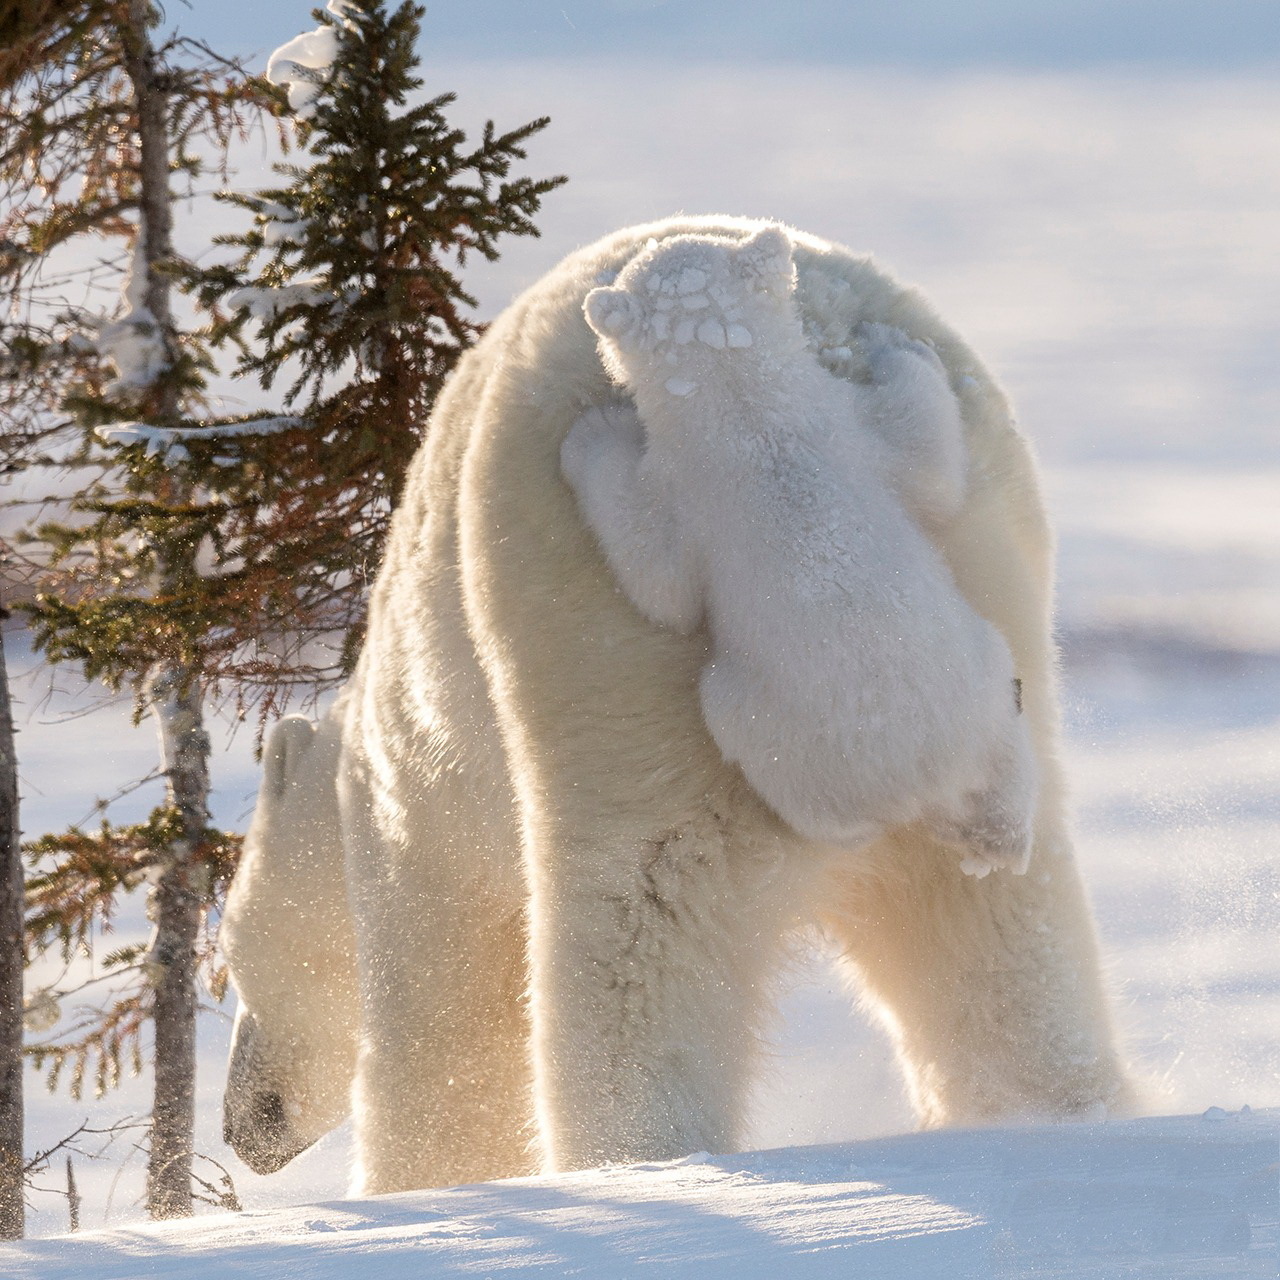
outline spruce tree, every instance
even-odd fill
[[[21,1238],[25,1225],[25,1175],[23,1063],[24,1013],[24,974],[26,961],[24,872],[19,821],[18,763],[4,640],[0,634],[0,1240]],[[52,335],[27,313],[16,327],[11,321],[0,349],[0,472],[9,480],[29,466],[55,428],[46,415],[56,399],[37,353],[52,344]],[[0,104],[17,103],[14,88],[37,65],[60,58],[74,30],[93,26],[92,6],[68,4],[65,24],[58,23],[49,0],[21,0],[0,13]],[[8,235],[22,217],[22,185],[13,171],[15,148],[9,125],[0,136],[0,169],[11,209],[0,224],[0,277],[14,281],[34,254]],[[7,543],[0,539],[0,572],[10,578],[18,558]],[[10,300],[11,317],[31,296],[16,289]],[[91,58],[79,73],[86,84],[96,77]],[[10,616],[0,598],[0,627]]]
[[[54,661],[74,660],[113,687],[129,687],[159,725],[167,799],[149,826],[164,837],[147,860],[132,858],[150,884],[155,930],[147,952],[128,965],[143,982],[133,997],[151,1025],[155,1090],[148,1160],[148,1207],[157,1218],[189,1213],[195,1066],[196,965],[203,920],[213,899],[207,807],[209,742],[202,720],[211,679],[209,633],[216,625],[200,587],[202,541],[221,514],[201,483],[199,460],[187,458],[175,442],[199,408],[209,359],[196,335],[180,328],[172,308],[173,205],[206,165],[200,153],[221,150],[260,94],[227,63],[175,36],[155,45],[161,11],[147,0],[88,0],[60,5],[24,0],[0,64],[6,121],[0,177],[16,197],[4,229],[4,268],[19,293],[38,289],[42,271],[80,238],[124,242],[126,258],[118,313],[104,320],[71,305],[6,325],[5,348],[21,357],[9,373],[68,385],[62,403],[74,412],[80,437],[70,456],[95,467],[70,504],[73,520],[39,530],[53,556],[30,614],[36,643]],[[85,896],[100,920],[109,917],[114,891],[138,879],[102,875]],[[32,903],[38,917],[49,888],[75,879],[76,868],[65,861],[46,873]],[[109,1018],[96,1032],[99,1054],[119,1057],[122,1020]],[[44,1045],[58,1064],[71,1056],[83,1070],[84,1046]],[[120,854],[120,839],[106,831],[103,851]],[[37,926],[31,932],[38,945],[50,937]]]
[[[508,178],[540,120],[499,136],[490,124],[475,148],[443,118],[452,94],[411,106],[420,8],[331,0],[320,31],[283,49],[273,68],[297,107],[301,163],[280,169],[287,186],[232,201],[254,213],[254,228],[231,240],[237,260],[201,272],[174,252],[174,200],[202,169],[197,143],[218,154],[247,110],[284,108],[284,93],[239,76],[175,37],[154,47],[158,12],[144,0],[87,0],[66,7],[29,0],[39,34],[0,61],[0,86],[14,122],[0,151],[0,178],[23,193],[1,234],[0,271],[29,300],[61,249],[87,234],[125,245],[120,307],[103,321],[63,299],[4,327],[11,405],[39,383],[74,415],[73,440],[61,456],[86,468],[68,520],[41,525],[39,544],[50,552],[30,616],[36,643],[53,661],[71,661],[115,688],[130,688],[161,725],[167,801],[141,825],[49,836],[33,844],[27,932],[34,947],[74,948],[111,917],[118,894],[148,884],[157,928],[147,949],[120,948],[105,960],[111,973],[135,979],[104,1017],[32,1046],[51,1078],[108,1088],[152,1025],[156,1094],[148,1172],[148,1205],[157,1217],[189,1212],[196,961],[214,966],[207,923],[235,863],[236,841],[207,827],[208,739],[202,724],[207,698],[225,692],[242,715],[253,704],[265,718],[301,683],[312,691],[345,675],[357,647],[366,584],[379,558],[387,520],[441,382],[480,330],[457,274],[472,253],[493,259],[502,234],[530,235],[541,197],[561,181]],[[212,361],[204,340],[239,342],[240,368],[269,388],[289,374],[285,415],[211,418],[203,392]],[[213,315],[204,335],[180,323],[171,286],[182,279]],[[48,993],[40,1010],[57,1016],[56,993]],[[314,69],[292,66],[291,49]]]
[[[383,0],[334,0],[314,14],[322,26],[276,51],[267,75],[288,91],[302,154],[297,162],[276,166],[284,184],[251,195],[229,194],[226,200],[254,214],[252,228],[220,240],[239,251],[235,260],[187,277],[216,317],[211,338],[240,345],[238,371],[267,389],[283,383],[284,408],[309,422],[310,432],[243,437],[231,443],[244,464],[227,475],[260,477],[261,503],[236,505],[222,532],[225,543],[255,567],[261,581],[279,584],[286,599],[263,599],[266,614],[289,618],[293,643],[280,636],[281,676],[322,684],[346,677],[358,651],[368,581],[380,562],[387,524],[439,390],[463,351],[483,332],[459,275],[472,255],[494,260],[501,237],[538,235],[533,220],[543,197],[566,179],[510,176],[529,138],[547,125],[545,117],[500,134],[489,121],[475,146],[445,116],[456,95],[447,92],[419,102],[416,46],[423,9],[409,2],[389,11]],[[342,639],[336,651],[308,643],[328,633]]]

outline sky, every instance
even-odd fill
[[[769,0],[428,0],[423,26],[423,53],[467,59],[534,56],[572,59],[634,55],[669,61],[753,61],[931,68],[978,66],[1064,70],[1135,64],[1173,69],[1236,70],[1280,65],[1280,6],[1273,0],[802,0],[790,4]],[[169,16],[185,30],[230,53],[264,54],[310,23],[311,5],[302,0],[219,0],[168,0]]]

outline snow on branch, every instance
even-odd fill
[[[331,74],[330,70],[339,50],[340,38],[337,24],[329,23],[313,31],[299,35],[275,50],[267,61],[266,78],[271,84],[287,86],[289,107],[304,120],[313,114],[315,101]],[[358,8],[347,0],[328,0],[326,10],[337,18],[349,30],[357,30],[347,13]]]
[[[278,203],[266,202],[256,213],[261,222],[261,231],[264,247],[275,248],[281,245],[298,245],[302,243],[309,222],[298,212]]]
[[[98,353],[113,363],[118,375],[108,389],[108,394],[117,395],[146,390],[168,366],[169,361],[162,331],[154,316],[145,303],[148,275],[144,249],[144,235],[141,228],[135,237],[131,260],[122,285],[123,311],[111,321],[100,326],[90,340]]]
[[[221,440],[239,436],[266,435],[310,425],[309,420],[294,416],[274,416],[195,427],[163,427],[134,422],[95,427],[95,435],[105,443],[123,447],[144,443],[147,456],[163,455],[167,461],[183,461],[188,455],[182,442],[194,440]]]
[[[272,320],[280,313],[294,306],[314,306],[333,301],[333,295],[322,287],[324,282],[320,276],[278,287],[258,286],[246,286],[227,295],[226,304],[234,310],[246,309],[254,319],[265,322]]]

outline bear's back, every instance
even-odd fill
[[[707,779],[725,767],[702,725],[695,685],[706,656],[705,638],[681,636],[648,623],[617,588],[559,472],[559,448],[566,431],[586,410],[616,397],[581,307],[587,293],[615,277],[648,242],[685,233],[744,238],[766,225],[749,219],[677,218],[620,231],[572,254],[510,305],[464,358],[437,405],[422,452],[414,465],[370,611],[369,636],[359,678],[366,713],[357,734],[384,738],[380,758],[404,761],[410,799],[444,772],[464,765],[492,805],[509,779],[524,796],[543,793],[554,778],[574,777],[583,803],[696,808],[704,801]],[[1048,610],[1048,538],[1028,447],[1012,425],[1004,396],[974,354],[919,295],[862,255],[795,231],[796,300],[809,344],[830,372],[856,382],[866,377],[852,334],[865,322],[894,325],[936,347],[961,406],[972,465],[969,501],[940,549],[971,604],[1004,631],[1020,670],[1050,669],[1042,628],[1025,626],[1027,592]],[[1011,582],[1008,598],[991,575],[992,557]],[[635,777],[652,780],[637,792]]]

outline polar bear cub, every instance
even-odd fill
[[[619,584],[649,620],[687,633],[705,624],[712,651],[699,683],[703,716],[722,753],[795,831],[821,841],[860,847],[890,828],[923,819],[945,839],[964,844],[963,869],[980,877],[993,868],[1025,869],[1037,785],[1009,649],[993,627],[968,605],[924,530],[946,523],[964,499],[965,452],[959,409],[941,364],[929,347],[886,325],[864,325],[858,337],[872,375],[868,383],[848,382],[826,370],[807,346],[795,302],[791,243],[781,229],[768,227],[743,240],[686,234],[652,245],[629,263],[614,284],[589,292],[583,306],[609,371],[634,401],[592,410],[574,425],[562,447],[562,468]]]

